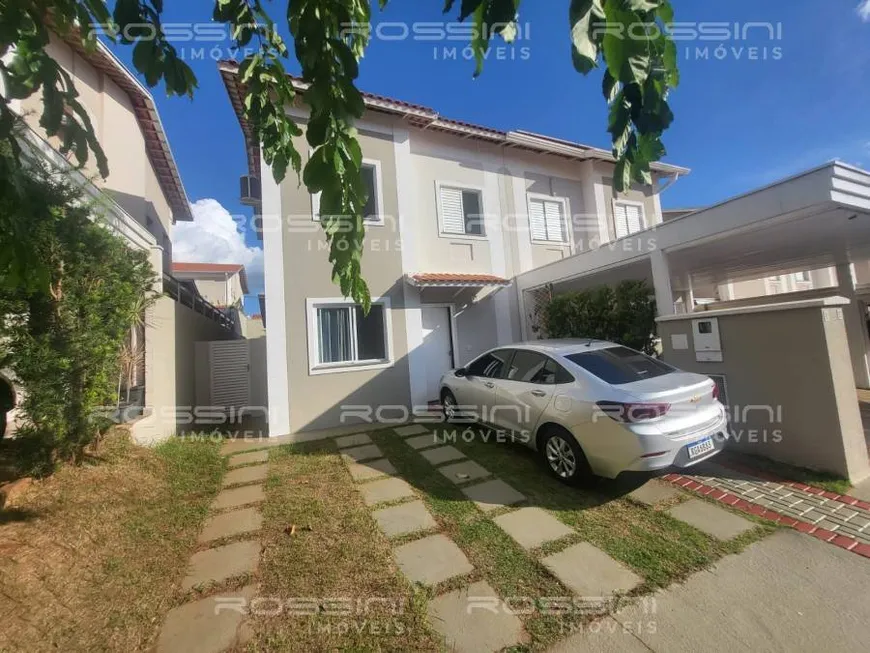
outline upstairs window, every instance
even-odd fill
[[[384,224],[382,185],[380,163],[376,161],[364,160],[361,167],[362,180],[367,192],[368,198],[363,210],[364,221],[368,224]],[[321,193],[312,194],[312,211],[314,220],[320,220],[320,207]]]
[[[565,218],[565,204],[562,200],[551,198],[529,197],[529,214],[531,237],[533,241],[538,241],[562,243],[567,243],[567,232]]]
[[[440,229],[443,234],[476,236],[481,237],[485,236],[482,196],[481,192],[477,190],[446,186],[439,186],[438,191],[440,210]]]
[[[617,239],[623,238],[637,232],[644,230],[646,227],[643,205],[635,202],[619,201],[614,201],[613,205],[615,233]]]

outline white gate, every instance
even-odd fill
[[[245,340],[208,341],[209,359],[210,393],[210,405],[216,407],[220,406],[227,410],[245,408],[250,405],[250,356],[249,341]]]

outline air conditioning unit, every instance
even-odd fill
[[[259,178],[247,175],[240,177],[240,201],[243,205],[250,206],[258,206],[261,202],[262,198],[261,189],[261,184]]]

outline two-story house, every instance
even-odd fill
[[[318,221],[319,203],[292,174],[277,185],[243,116],[237,64],[225,61],[219,67],[246,138],[249,174],[262,182],[262,197],[256,210],[262,217],[269,335],[267,339],[270,433],[277,434],[337,426],[367,419],[395,419],[438,399],[439,379],[445,371],[468,362],[484,350],[522,338],[522,317],[516,292],[510,288],[514,276],[619,238],[623,238],[663,221],[658,192],[653,188],[637,188],[620,195],[613,188],[614,159],[608,151],[527,132],[499,130],[443,118],[433,109],[364,93],[367,112],[357,126],[364,159],[363,175],[369,189],[363,271],[372,293],[373,307],[367,316],[332,283],[327,244]],[[688,173],[688,169],[658,163],[652,167],[657,183]],[[308,113],[302,104],[286,108],[304,126]],[[295,142],[299,152],[309,152],[304,136]]]
[[[136,406],[133,414],[145,414],[131,429],[137,441],[159,440],[177,431],[177,407],[193,405],[194,341],[232,338],[229,319],[218,311],[180,304],[176,281],[171,277],[172,255],[171,231],[176,221],[192,221],[191,209],[179,171],[155,103],[148,89],[99,41],[93,50],[85,49],[73,34],[65,40],[53,35],[46,51],[70,75],[108,160],[109,172],[104,180],[97,172],[93,155],[83,170],[75,167],[69,158],[61,155],[59,139],[47,135],[38,123],[43,110],[40,93],[11,105],[28,126],[23,144],[71,182],[79,186],[87,197],[94,200],[94,215],[123,239],[130,248],[147,252],[154,271],[154,290],[158,295],[139,327],[131,330],[130,346],[140,363],[128,378]]]

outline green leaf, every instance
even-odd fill
[[[488,45],[488,32],[485,26],[485,5],[479,4],[474,14],[475,32],[471,42],[471,46],[475,56],[476,64],[475,71],[473,76],[478,77],[482,72]]]
[[[482,9],[485,13],[486,3],[490,0],[466,0],[462,0],[459,18],[457,19],[461,22],[476,12]]]
[[[602,11],[599,0],[571,0],[569,19],[571,27],[572,53],[572,59],[575,67],[581,74],[586,74],[596,67],[599,54],[599,41],[593,39],[592,32],[593,19],[599,16]]]
[[[658,8],[656,12],[657,17],[666,25],[671,25],[674,21],[674,11],[672,6],[670,0],[661,0]]]
[[[624,157],[618,160],[614,172],[614,187],[619,192],[624,192],[630,187],[631,179],[631,163]]]

